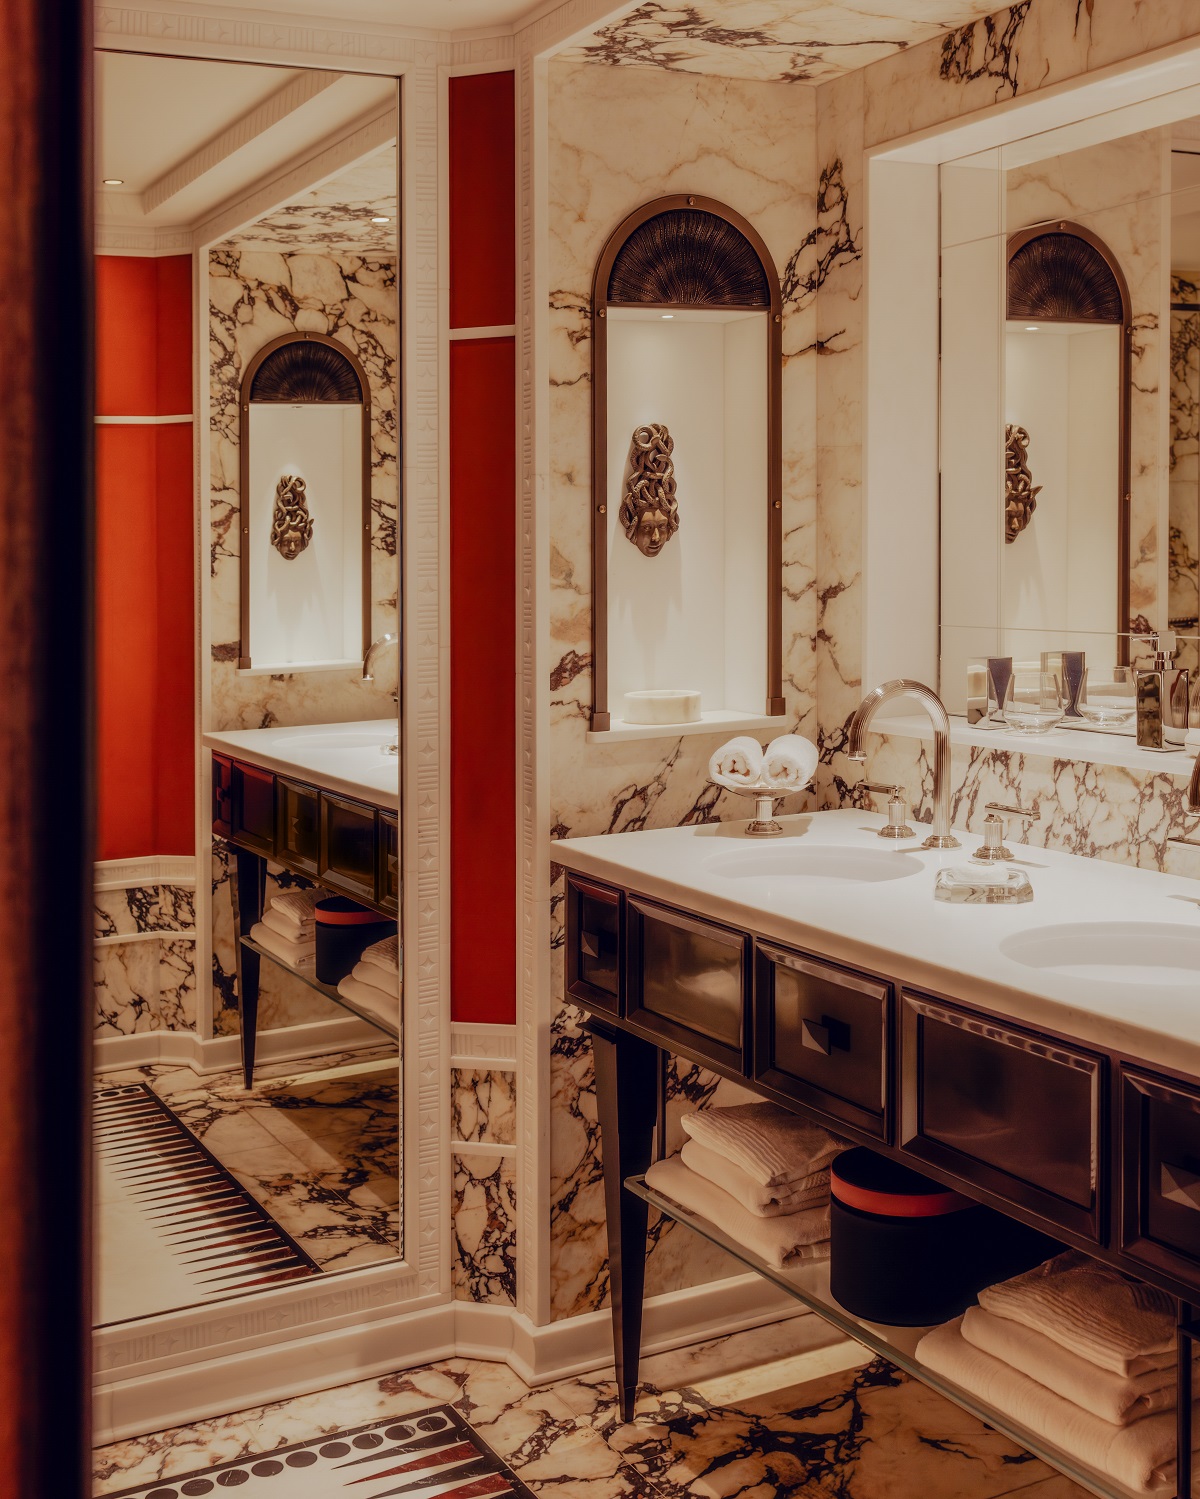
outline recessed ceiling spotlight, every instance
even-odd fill
[[[113,187],[124,185],[124,179],[112,178],[103,179],[103,186]]]
[[[1030,332],[1034,332],[1039,331],[1038,325],[1026,325],[1025,331]]]
[[[376,224],[384,224],[392,222],[389,216],[373,216],[371,219],[371,223]]]
[[[661,316],[663,320],[670,320],[674,318],[674,314],[662,314]]]

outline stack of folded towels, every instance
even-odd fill
[[[305,889],[286,891],[272,898],[262,919],[252,927],[249,935],[254,942],[280,958],[290,966],[304,972],[315,966],[315,903],[319,892]]]
[[[357,1006],[368,1011],[393,1024],[398,1024],[401,986],[401,954],[398,935],[392,935],[366,948],[352,971],[338,983],[338,992]]]
[[[705,1219],[778,1269],[804,1260],[828,1258],[829,1229],[829,1165],[846,1144],[822,1129],[766,1102],[711,1109],[683,1116],[682,1125],[688,1137],[680,1154],[654,1163],[646,1174],[647,1185]]]
[[[983,1290],[964,1316],[927,1334],[917,1347],[917,1359],[1069,1454],[1138,1491],[1148,1492],[1174,1485],[1176,1446],[1176,1383],[1175,1320],[1169,1296],[1071,1250],[1015,1278]]]

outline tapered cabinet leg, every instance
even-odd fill
[[[1180,1301],[1177,1310],[1177,1499],[1191,1499],[1193,1489],[1191,1456],[1193,1444],[1193,1372],[1192,1367],[1195,1333],[1192,1304]]]
[[[644,1173],[652,1162],[659,1095],[660,1048],[591,1018],[587,1023],[593,1046],[603,1165],[616,1373],[621,1420],[632,1420],[638,1380],[647,1237],[648,1203],[624,1189],[625,1178]]]
[[[241,940],[261,918],[265,901],[266,859],[256,853],[234,846],[235,861],[231,883],[236,969],[240,1014],[242,1067],[245,1088],[252,1088],[253,1082],[261,959],[258,953],[243,946]]]

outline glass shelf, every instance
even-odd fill
[[[632,1176],[625,1180],[625,1187],[660,1212],[696,1232],[806,1306],[850,1337],[943,1395],[1103,1499],[1138,1499],[1135,1491],[1068,1454],[917,1360],[916,1348],[928,1327],[897,1327],[870,1323],[852,1314],[831,1297],[828,1261],[805,1261],[790,1269],[778,1269],[759,1258],[712,1223],[647,1186],[644,1176]]]
[[[240,940],[243,946],[282,969],[339,1006],[395,1040],[400,1040],[398,1020],[394,1022],[371,1011],[340,993],[336,987],[319,981],[314,974],[309,974],[295,968],[279,956],[247,936],[242,936]]]

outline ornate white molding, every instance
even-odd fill
[[[614,5],[612,0],[563,0],[563,3],[550,3],[533,16],[517,23],[515,27],[517,54],[543,57],[604,25],[625,15],[632,7],[630,0]]]
[[[195,887],[196,879],[196,860],[194,856],[150,856],[139,858],[97,861],[94,866],[94,889],[99,891],[135,888],[165,884]]]
[[[192,235],[189,229],[176,227],[162,228],[147,226],[107,223],[99,219],[95,226],[94,246],[97,254],[151,256],[190,254],[192,250]]]
[[[495,1070],[514,1070],[517,1060],[517,1029],[516,1025],[451,1023],[450,1063],[453,1068],[481,1068]]]

